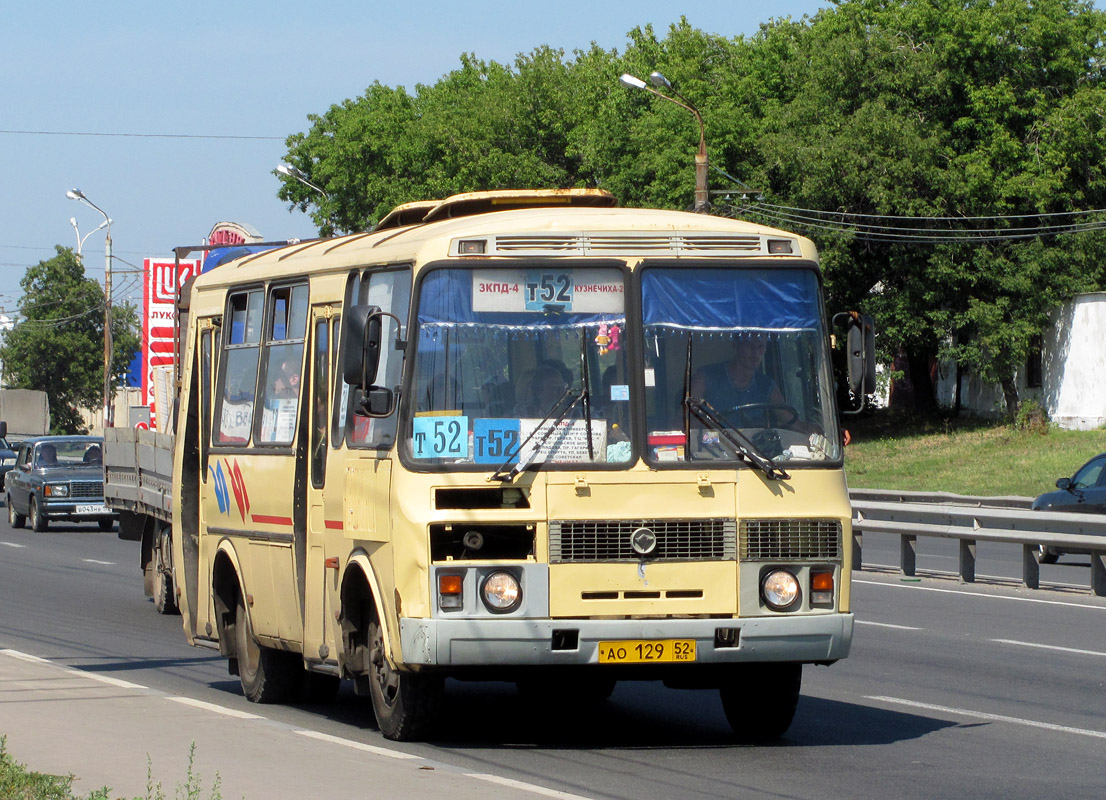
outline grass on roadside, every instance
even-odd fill
[[[107,786],[93,792],[85,798],[73,794],[72,787],[75,775],[59,776],[28,771],[25,766],[15,761],[6,751],[6,736],[0,736],[0,800],[113,800],[113,795]],[[178,800],[200,800],[203,791],[202,782],[194,770],[195,743],[192,742],[189,752],[185,784],[177,786],[174,797]],[[147,787],[145,797],[133,800],[167,800],[160,782],[154,783],[152,761],[147,760]],[[221,800],[220,788],[221,780],[217,773],[208,796],[209,800]],[[123,800],[116,795],[115,800]]]
[[[931,492],[942,491],[975,496],[1034,496],[1052,489],[1057,478],[1070,476],[1091,457],[1106,450],[1106,430],[1072,431],[1043,426],[1020,427],[977,420],[923,420],[880,411],[870,417],[844,419],[852,440],[845,450],[845,467],[850,487],[857,488]]]

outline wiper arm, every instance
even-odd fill
[[[586,396],[586,392],[582,390],[576,394],[571,403],[558,412],[558,410],[566,400],[574,394],[570,385],[554,403],[541,422],[519,445],[517,453],[508,456],[504,461],[487,480],[492,481],[510,482],[524,469],[537,454],[558,425]],[[521,457],[527,444],[541,431],[542,435],[526,460]],[[507,471],[508,466],[516,458],[520,459]]]
[[[739,457],[762,471],[769,480],[790,480],[790,475],[776,464],[771,457],[767,456],[752,440],[722,416],[707,400],[687,396],[684,401],[686,412],[694,416],[716,431],[723,442]]]

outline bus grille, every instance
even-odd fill
[[[641,528],[648,528],[657,536],[656,548],[645,558],[650,561],[701,561],[736,560],[736,525],[734,519],[640,520],[591,521],[551,521],[549,525],[550,563],[571,563],[639,561],[643,558],[631,546],[631,535]]]
[[[73,481],[71,484],[71,497],[76,498],[99,498],[103,496],[103,485],[102,481]]]
[[[759,520],[743,520],[740,525],[740,560],[745,561],[784,560],[833,560],[841,558],[841,523],[835,520],[785,519],[763,519]]]
[[[595,233],[587,234],[525,234],[496,236],[492,243],[493,254],[560,255],[660,255],[675,256],[708,253],[715,255],[734,255],[767,254],[767,246],[764,238],[758,235],[734,235],[714,233],[676,233],[623,235]]]

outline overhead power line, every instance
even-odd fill
[[[38,130],[0,129],[0,134],[19,135],[90,137],[156,138],[165,139],[233,140],[253,140],[283,141],[287,137],[265,136],[202,134],[188,134],[174,133],[170,134],[150,133],[115,132],[61,131]]]

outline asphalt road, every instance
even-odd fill
[[[621,684],[610,701],[583,714],[526,705],[510,685],[450,683],[442,737],[426,744],[387,743],[372,726],[370,713],[346,686],[335,703],[325,707],[266,706],[264,716],[330,736],[405,753],[546,790],[593,798],[754,797],[779,798],[1096,798],[1106,793],[1106,601],[1087,595],[1085,558],[1069,557],[1041,577],[1084,588],[1032,592],[985,578],[974,587],[930,576],[910,581],[883,569],[854,575],[854,606],[858,621],[852,656],[831,667],[807,667],[797,717],[785,739],[769,747],[735,745],[714,692],[671,691],[658,684]],[[186,646],[178,617],[161,617],[142,594],[137,545],[85,526],[54,525],[44,534],[12,529],[0,521],[0,647],[230,709],[256,712],[216,652]],[[865,563],[897,563],[897,540],[866,536]],[[979,574],[1020,573],[1017,549],[1008,556],[979,556]],[[955,570],[955,561],[942,565],[942,553],[934,551],[932,568]]]

